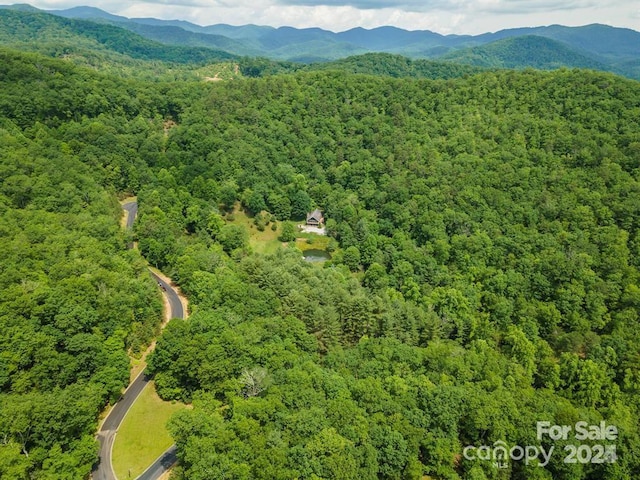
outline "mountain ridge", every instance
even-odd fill
[[[512,28],[476,35],[442,34],[428,30],[407,30],[393,26],[382,26],[371,29],[357,27],[340,32],[334,32],[320,28],[273,27],[248,24],[239,26],[224,24],[202,26],[183,20],[164,20],[152,18],[131,18],[115,15],[95,7],[80,6],[61,10],[40,10],[26,4],[0,6],[0,8],[33,12],[42,12],[69,19],[79,19],[118,26],[155,42],[180,47],[213,49],[235,56],[263,57],[271,60],[304,63],[333,61],[365,53],[386,53],[402,55],[412,59],[425,59],[451,61],[462,63],[471,61],[473,65],[517,65],[513,68],[535,67],[539,64],[570,67],[593,68],[616,73],[640,80],[640,32],[627,28],[621,28],[600,24],[593,24],[576,27],[557,25]],[[533,37],[545,38],[553,42],[540,43],[551,58],[568,60],[546,63],[541,58],[530,64],[517,61],[518,52],[512,52],[513,59],[508,61],[499,58],[505,48],[527,47]],[[529,36],[529,42],[501,43],[484,49],[481,55],[485,60],[480,61],[478,48],[510,39]]]
[[[342,31],[334,31],[316,27],[297,28],[290,26],[273,27],[265,25],[247,24],[235,26],[223,23],[207,25],[200,25],[184,20],[177,19],[167,20],[150,17],[128,17],[112,14],[100,8],[91,6],[78,6],[65,9],[40,9],[29,4],[11,4],[7,5],[0,5],[0,8],[19,9],[27,9],[31,11],[40,11],[67,18],[102,19],[108,19],[158,25],[169,25],[192,29],[196,31],[211,33],[219,28],[227,29],[227,34],[232,30],[245,30],[249,27],[265,31],[270,31],[282,29],[291,29],[301,31],[319,31],[334,35],[343,35],[352,32],[374,32],[383,30],[387,33],[393,31],[415,34],[428,34],[442,38],[455,39],[468,39],[472,38],[479,39],[490,38],[490,42],[504,37],[525,34],[530,35],[544,29],[565,29],[576,30],[594,27],[609,29],[613,31],[625,31],[640,35],[640,32],[626,27],[616,27],[604,24],[595,23],[572,27],[556,24],[542,26],[520,27],[501,29],[494,32],[485,32],[477,35],[465,34],[443,34],[429,30],[409,30],[391,25],[385,25],[371,28],[355,27]],[[636,49],[640,51],[640,46]]]
[[[168,45],[150,40],[135,33],[108,23],[100,23],[84,20],[61,17],[36,11],[5,9],[0,8],[0,44],[12,47],[24,46],[28,44],[35,46],[35,51],[44,48],[53,47],[61,49],[70,48],[86,48],[98,51],[109,51],[124,55],[134,59],[159,60],[176,63],[187,63],[231,60],[238,57],[225,51],[208,48],[189,47]]]

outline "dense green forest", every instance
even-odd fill
[[[419,478],[422,473],[438,478],[632,478],[638,444],[638,230],[640,85],[606,74],[567,70],[558,72],[487,73],[450,81],[395,80],[338,73],[309,73],[218,85],[203,101],[192,104],[170,135],[165,153],[154,167],[160,184],[140,191],[141,217],[138,230],[144,255],[174,274],[197,307],[191,321],[169,324],[151,361],[161,396],[195,402],[194,410],[181,413],[171,424],[181,455],[184,478]],[[602,419],[619,427],[618,462],[604,465],[567,465],[557,455],[545,469],[513,462],[506,471],[460,459],[463,446],[504,441],[511,445],[534,445],[537,421],[571,425],[581,419],[595,425]],[[245,240],[215,213],[239,200],[251,212],[266,210],[280,220],[295,219],[314,204],[325,210],[328,230],[341,246],[324,270],[307,265],[288,249],[267,258],[251,254]],[[196,205],[180,201],[188,191]],[[175,245],[163,252],[152,245]]]
[[[447,62],[441,62],[426,60],[413,60],[402,56],[382,53],[372,53],[350,57],[332,62],[310,64],[306,70],[337,70],[351,73],[390,76],[398,78],[419,78],[442,79],[455,78],[479,72],[484,69],[467,65]]]
[[[586,68],[602,70],[610,69],[605,64],[576,51],[559,41],[539,36],[530,35],[504,39],[485,45],[455,51],[443,56],[443,59],[452,60],[469,65],[475,65],[487,67],[514,68],[556,69],[562,67]]]
[[[160,92],[91,75],[62,62],[3,50],[0,54],[0,207],[1,266],[0,287],[0,479],[85,479],[97,459],[97,444],[94,439],[98,416],[108,402],[115,401],[129,381],[129,362],[127,351],[135,353],[147,345],[156,334],[161,315],[161,301],[155,285],[147,273],[146,264],[136,252],[126,250],[127,238],[118,226],[121,212],[115,193],[144,180],[146,168],[138,152],[149,131],[156,130],[150,120],[162,118],[161,109],[142,99],[143,92],[162,99]]]
[[[177,63],[186,63],[234,59],[236,56],[223,51],[208,48],[169,46],[149,40],[127,30],[115,26],[87,21],[63,18],[49,14],[1,9],[0,14],[0,25],[3,27],[0,34],[0,39],[3,43],[15,46],[32,43],[38,44],[38,48],[56,47],[73,49],[82,46],[94,50],[111,50],[135,59],[167,61]],[[46,38],[48,42],[42,42],[42,37]]]
[[[461,77],[433,80],[357,74],[334,70],[290,73],[216,83],[156,82],[117,79],[45,57],[2,50],[0,61],[0,169],[2,294],[0,312],[0,476],[10,478],[83,478],[96,460],[94,434],[99,411],[128,381],[126,352],[138,351],[156,335],[160,301],[139,254],[125,249],[129,237],[119,229],[117,194],[137,194],[139,215],[134,234],[143,257],[172,277],[189,297],[193,312],[189,320],[172,320],[160,337],[148,364],[161,396],[193,403],[169,422],[180,460],[174,478],[289,479],[632,479],[640,467],[640,339],[637,326],[640,303],[640,83],[611,75],[583,70],[463,72]],[[278,225],[300,220],[315,206],[323,210],[334,256],[321,266],[306,263],[292,243],[268,254],[255,253],[246,228],[236,220],[237,208]],[[603,420],[617,427],[616,462],[567,464],[564,446],[577,441],[536,439],[536,422],[596,424]],[[512,460],[504,468],[462,456],[465,447],[499,443],[557,447],[546,467]]]

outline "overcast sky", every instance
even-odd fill
[[[440,33],[475,34],[515,27],[560,24],[573,26],[599,23],[630,28],[640,31],[640,0],[634,0],[158,0],[136,1],[114,0],[53,0],[33,1],[25,0],[38,8],[51,9],[60,9],[83,5],[91,5],[115,14],[131,17],[153,17],[165,19],[183,19],[202,25],[221,23],[236,25],[252,24],[277,26],[318,27],[337,32],[355,27],[372,28],[384,25],[391,25],[411,30],[427,29]]]

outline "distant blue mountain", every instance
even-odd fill
[[[638,78],[640,58],[640,32],[629,29],[596,24],[579,27],[569,27],[558,25],[510,29],[478,35],[442,35],[428,30],[410,31],[390,26],[371,29],[355,28],[338,33],[318,28],[271,27],[254,25],[234,26],[223,24],[202,26],[181,20],[163,20],[152,18],[128,18],[112,14],[97,8],[84,6],[46,12],[59,16],[115,24],[150,39],[171,45],[206,47],[222,50],[235,55],[261,56],[277,60],[308,61],[328,61],[371,52],[400,54],[414,59],[440,58],[459,62],[470,61],[476,64],[518,64],[518,49],[530,49],[535,42],[531,37],[546,38],[554,42],[538,43],[554,61],[549,64],[560,65],[563,59],[571,60],[564,66],[589,65]],[[498,44],[494,47],[482,50],[477,49],[500,41],[528,37],[527,41]],[[536,63],[545,63],[530,52],[522,51],[521,59],[536,58]],[[28,5],[22,4],[3,7],[24,10],[38,10]],[[507,60],[506,52],[515,58]]]
[[[111,14],[105,11],[95,7],[85,6],[80,6],[62,10],[44,10],[45,12],[68,18],[90,20],[100,19],[114,21],[126,21],[130,20],[126,17]]]

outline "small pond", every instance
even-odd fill
[[[309,262],[322,262],[330,259],[331,255],[327,252],[323,250],[315,249],[308,249],[303,252],[304,259]]]

